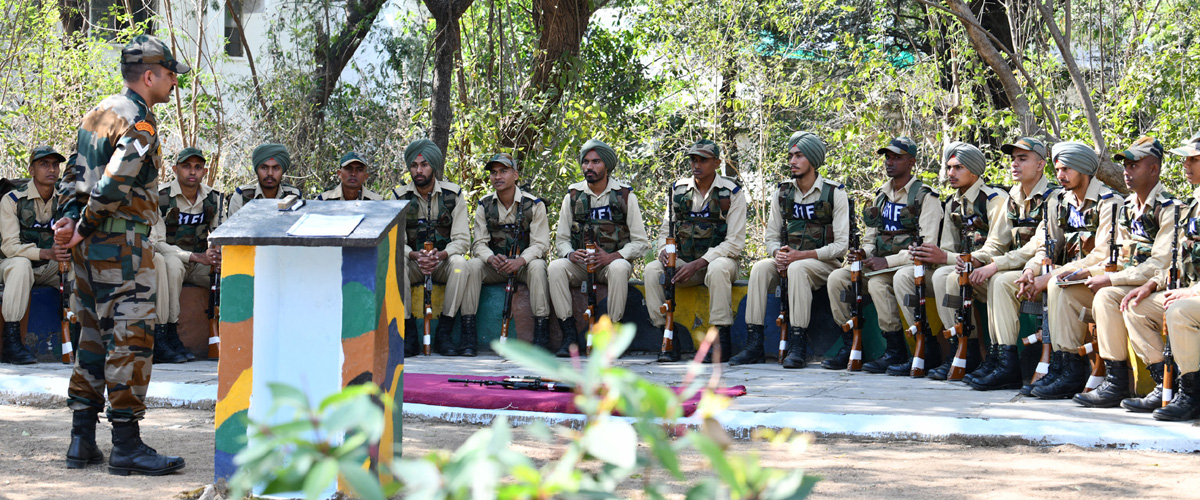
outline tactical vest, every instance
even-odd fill
[[[48,249],[52,247],[54,242],[54,237],[53,227],[54,219],[52,214],[49,222],[39,222],[37,218],[36,199],[31,197],[19,197],[17,193],[24,193],[29,191],[31,182],[14,189],[9,195],[16,201],[16,212],[20,227],[19,236],[21,244],[35,244],[38,249]],[[34,265],[39,265],[45,261],[39,261]],[[53,197],[51,203],[53,204]]]
[[[1197,201],[1193,200],[1189,203],[1190,207],[1188,211],[1194,216],[1187,219],[1182,229],[1183,236],[1179,250],[1180,254],[1181,277],[1183,286],[1190,286],[1200,282],[1200,219],[1196,218]]]
[[[1060,192],[1059,196],[1058,219],[1058,227],[1064,232],[1063,241],[1060,245],[1061,253],[1056,263],[1060,265],[1079,259],[1088,254],[1094,249],[1100,218],[1101,203],[1115,195],[1110,193],[1101,196],[1098,201],[1084,199],[1082,210],[1066,202],[1065,197],[1065,192]]]
[[[741,184],[735,178],[725,178],[732,181],[735,185],[732,189],[723,187],[713,187],[713,193],[709,201],[698,211],[692,211],[695,190],[685,186],[676,186],[673,196],[673,208],[677,226],[675,235],[678,251],[678,257],[688,262],[693,261],[703,256],[709,249],[722,243],[726,238],[728,231],[727,215],[730,208],[732,196],[741,190]],[[680,187],[685,189],[681,192],[677,192]]]
[[[483,210],[490,238],[488,245],[494,254],[509,256],[514,244],[518,245],[518,250],[522,251],[529,247],[529,230],[534,208],[539,203],[544,203],[540,198],[532,199],[522,196],[519,202],[521,224],[519,230],[515,222],[503,224],[500,223],[499,209],[500,203],[497,196],[493,194],[478,202]]]
[[[1173,196],[1163,191],[1160,195],[1168,199],[1166,203],[1160,203],[1157,199],[1153,201],[1153,206],[1149,207],[1139,218],[1133,220],[1130,208],[1125,204],[1121,205],[1120,219],[1123,226],[1128,229],[1132,243],[1131,249],[1126,267],[1134,267],[1146,261],[1151,255],[1155,237],[1160,229],[1159,218],[1161,211],[1177,202]]]
[[[893,255],[909,247],[920,231],[921,205],[926,196],[932,195],[936,198],[936,194],[919,180],[910,187],[906,200],[906,204],[902,205],[889,201],[882,189],[878,191],[873,206],[866,208],[863,219],[864,225],[876,229],[875,248],[875,255],[881,257]]]
[[[965,206],[965,214],[962,207],[956,207],[948,211],[955,230],[961,235],[964,223],[970,221],[966,236],[973,241],[972,249],[977,250],[985,243],[990,227],[987,211],[987,203],[995,194],[989,196],[981,189],[974,202]],[[966,246],[960,235],[955,251],[959,253],[965,253]]]
[[[787,246],[797,250],[814,250],[823,246],[834,239],[833,228],[833,196],[836,189],[840,189],[841,185],[834,185],[824,180],[820,187],[820,196],[818,202],[811,204],[803,204],[794,202],[797,189],[794,181],[786,181],[779,184],[777,193],[779,206],[785,213],[784,221],[787,233]]]
[[[438,214],[433,221],[427,221],[425,217],[428,212],[420,210],[418,200],[420,196],[418,192],[414,190],[401,195],[400,199],[413,202],[413,206],[417,210],[410,211],[407,217],[406,235],[409,246],[413,248],[422,247],[424,242],[431,238],[435,249],[440,251],[444,250],[451,240],[451,233],[453,222],[453,211],[456,205],[457,193],[449,188],[442,188],[439,199]]]
[[[217,215],[221,193],[213,190],[202,200],[202,212],[198,214],[180,212],[176,198],[170,195],[170,185],[159,190],[159,210],[164,222],[166,232],[165,237],[166,243],[194,253],[201,253],[206,251],[208,247],[207,239],[210,225]]]
[[[584,237],[584,228],[589,226],[593,229],[597,247],[609,253],[615,252],[630,242],[630,233],[627,223],[627,205],[630,189],[625,187],[608,191],[608,206],[592,208],[588,191],[578,191],[573,189],[569,191],[572,212],[571,235],[572,248],[579,249],[585,248]]]
[[[1015,198],[1010,196],[1007,203],[1007,215],[1012,228],[1012,248],[1021,248],[1036,236],[1037,228],[1044,219],[1048,201],[1051,195],[1060,186],[1050,182],[1045,192],[1034,194],[1030,202],[1030,209],[1025,218],[1020,217],[1021,206],[1016,202]]]

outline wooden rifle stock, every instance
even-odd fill
[[[966,360],[968,352],[968,339],[973,329],[973,289],[968,279],[973,269],[974,259],[971,254],[973,250],[973,238],[968,229],[973,223],[973,218],[966,218],[965,213],[966,202],[961,205],[963,213],[960,239],[964,250],[959,259],[962,264],[962,269],[958,274],[959,296],[962,304],[958,308],[956,324],[945,332],[946,336],[956,342],[956,347],[950,370],[947,375],[947,381],[955,381],[962,380],[966,373]]]
[[[512,298],[515,291],[515,280],[517,271],[509,273],[506,283],[505,296],[502,312],[502,322],[499,342],[503,343],[507,341],[509,325],[512,314]],[[516,240],[512,248],[509,249],[509,259],[516,259],[520,254],[520,244],[523,228],[522,224],[523,218],[523,212],[521,208],[519,199],[514,199],[513,201],[516,211]]]
[[[594,260],[597,248],[595,241],[594,229],[589,226],[587,232],[588,237],[585,246],[587,257],[586,265],[587,273],[587,309],[585,313],[587,317],[589,326],[588,332],[586,336],[586,354],[590,356],[592,349],[594,327],[596,322],[597,290]]]
[[[433,285],[431,272],[424,274],[424,285],[423,289],[424,297],[424,322],[423,349],[424,355],[429,356],[432,354],[431,349],[431,342],[432,338],[431,329],[431,324],[433,315],[432,302]],[[433,243],[429,241],[424,242],[423,250],[427,252],[434,250]]]
[[[788,304],[789,297],[788,286],[787,267],[780,274],[780,281],[778,297],[780,302],[779,314],[776,321],[777,325],[780,329],[780,336],[778,358],[778,362],[781,366],[787,353],[788,343],[788,333],[790,321],[790,312]],[[781,203],[780,208],[781,213],[780,242],[781,247],[788,245],[788,237],[787,228],[788,224],[785,209]]]
[[[675,303],[675,289],[674,280],[676,272],[677,254],[673,216],[674,209],[671,198],[674,191],[674,183],[668,185],[666,203],[668,219],[668,235],[665,239],[666,266],[664,266],[663,279],[664,302],[660,307],[660,311],[666,316],[661,349],[661,353],[670,353],[674,351],[673,340],[673,334]]]
[[[69,290],[67,283],[69,273],[68,262],[58,262],[59,278],[60,278],[59,289],[62,313],[61,322],[61,350],[62,354],[61,361],[65,364],[72,364],[74,361],[74,350],[70,335],[70,324],[75,321],[75,315],[70,309]]]
[[[1053,347],[1050,337],[1048,310],[1048,291],[1042,293],[1039,312],[1041,319],[1041,324],[1038,332],[1023,339],[1023,344],[1030,345],[1036,342],[1041,342],[1041,349],[1039,361],[1030,383],[1036,382],[1048,374],[1049,365],[1053,351]],[[1042,275],[1049,275],[1053,273],[1054,240],[1050,238],[1049,225],[1047,221],[1044,226],[1044,250],[1045,254],[1043,258],[1042,267]]]
[[[856,258],[851,264],[851,296],[848,301],[851,308],[851,319],[842,325],[843,331],[848,331],[852,333],[850,349],[850,355],[847,368],[851,372],[861,371],[863,362],[862,358],[863,354],[862,325],[863,294],[862,283],[862,259],[864,255],[861,249],[861,237],[856,223],[853,200],[849,203],[850,225],[850,243]]]
[[[919,259],[914,259],[914,277],[916,304],[914,308],[914,321],[910,328],[910,333],[914,336],[915,345],[910,367],[910,376],[917,378],[924,377],[926,373],[924,356],[927,342],[929,336],[926,314],[925,263]],[[923,238],[919,233],[913,243],[917,246],[923,245]]]
[[[1175,382],[1176,374],[1175,363],[1170,341],[1169,332],[1166,320],[1166,314],[1164,309],[1161,328],[1164,341],[1163,362],[1163,375],[1162,406],[1166,407],[1175,396]],[[1174,219],[1175,225],[1171,234],[1172,240],[1171,261],[1167,277],[1166,287],[1168,291],[1178,288],[1179,284],[1178,253],[1178,232],[1180,224],[1180,211],[1181,205],[1177,200],[1174,204]]]

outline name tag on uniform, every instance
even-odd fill
[[[1135,235],[1140,236],[1145,238],[1149,238],[1145,230],[1144,226],[1140,220],[1133,220],[1131,226],[1131,232]]]
[[[806,219],[808,220],[815,219],[816,214],[815,212],[815,204],[804,204],[794,203],[793,205],[792,214],[794,219]]]
[[[888,231],[898,231],[903,229],[900,223],[900,212],[908,206],[905,204],[900,204],[889,202],[884,203],[882,210],[883,230]]]
[[[1083,214],[1074,206],[1070,206],[1067,223],[1071,228],[1076,229],[1084,228],[1086,225],[1086,220]]]
[[[594,220],[613,220],[611,208],[605,205],[604,207],[594,207],[590,209],[590,218]]]
[[[178,218],[178,225],[200,225],[205,223],[206,214],[203,212],[195,214],[180,212]]]
[[[31,228],[36,229],[49,228],[53,227],[55,221],[56,220],[52,218],[49,222],[41,223],[43,222],[34,222],[31,226]]]
[[[706,205],[702,211],[692,211],[688,212],[689,216],[693,218],[707,218],[711,216],[710,212]]]

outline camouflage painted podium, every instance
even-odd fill
[[[401,201],[309,201],[296,211],[280,211],[275,200],[256,200],[247,204],[210,236],[210,241],[222,247],[223,261],[220,295],[220,348],[214,461],[215,479],[229,478],[237,471],[232,458],[247,445],[247,420],[272,421],[269,382],[285,382],[305,392],[314,404],[349,385],[374,381],[395,403],[393,412],[386,413],[386,430],[378,455],[386,462],[400,449],[401,431],[404,313],[397,270],[403,266],[404,218],[408,203]],[[364,215],[362,220],[347,237],[289,237],[288,231],[303,215]]]

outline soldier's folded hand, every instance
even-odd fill
[[[503,274],[509,274],[518,272],[526,263],[525,259],[522,257],[517,257],[513,259],[504,259],[503,263],[496,269]]]
[[[884,269],[888,267],[888,263],[886,258],[880,257],[871,257],[863,260],[863,266],[866,271],[872,271]]]
[[[1119,309],[1122,311],[1126,311],[1130,308],[1136,307],[1138,303],[1151,295],[1157,287],[1156,283],[1150,281],[1130,291],[1121,301]],[[1088,280],[1090,288],[1092,279],[1097,277],[1093,277]]]
[[[1180,288],[1166,291],[1164,295],[1164,310],[1178,300],[1188,299],[1197,295],[1196,291],[1189,287],[1185,288]]]

